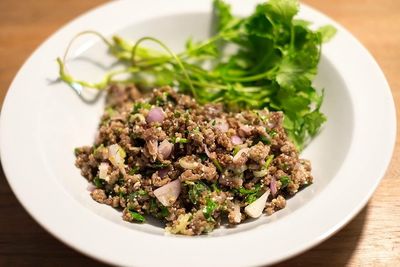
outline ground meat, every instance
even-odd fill
[[[267,202],[266,208],[265,210],[268,215],[270,215],[277,211],[278,210],[283,209],[286,205],[286,201],[284,197],[280,195],[273,199],[268,203]]]
[[[249,158],[256,162],[261,164],[262,165],[265,161],[265,160],[269,153],[269,149],[270,150],[268,145],[264,145],[262,142],[258,142],[256,145],[252,146],[249,150]]]
[[[107,195],[106,195],[104,190],[100,189],[94,189],[91,194],[92,198],[96,201],[100,203],[102,203],[107,199]]]
[[[122,219],[131,222],[144,222],[144,215],[152,216],[165,222],[167,231],[175,234],[196,235],[210,232],[221,224],[223,217],[228,217],[228,224],[239,224],[247,218],[245,207],[254,201],[272,186],[276,187],[276,193],[270,196],[265,205],[265,214],[271,214],[286,206],[285,196],[293,195],[299,190],[313,181],[310,161],[301,159],[295,146],[287,137],[282,125],[284,115],[280,112],[269,112],[267,109],[234,113],[226,112],[221,104],[207,104],[202,106],[189,96],[180,94],[169,87],[163,87],[143,96],[135,86],[114,85],[107,90],[106,105],[93,146],[84,146],[75,150],[76,166],[81,169],[82,175],[97,187],[90,194],[95,201],[123,210]],[[153,108],[162,109],[163,115],[162,121],[146,122],[147,117]],[[231,142],[234,136],[241,138],[243,144],[235,145]]]

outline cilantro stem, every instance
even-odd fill
[[[175,60],[181,69],[187,81],[192,93],[194,97],[196,97],[196,93],[186,69],[183,65],[181,60],[179,58],[173,51],[157,38],[147,36],[139,39],[135,44],[132,49],[131,57],[132,65],[135,65],[135,58],[137,49],[140,43],[144,42],[145,41],[151,41],[156,43],[159,45],[171,55]]]

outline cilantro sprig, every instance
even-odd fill
[[[258,5],[249,17],[237,17],[232,14],[230,5],[221,0],[214,0],[214,10],[217,17],[216,33],[208,39],[199,42],[191,39],[187,41],[185,50],[177,54],[172,51],[160,40],[150,37],[143,37],[133,44],[115,35],[111,41],[97,33],[88,31],[83,34],[94,34],[101,38],[108,47],[110,54],[125,64],[126,68],[110,71],[100,82],[94,83],[75,79],[66,71],[65,60],[57,59],[60,69],[60,78],[78,92],[84,87],[103,89],[109,84],[117,82],[134,82],[143,88],[170,85],[178,87],[181,92],[193,95],[199,103],[222,102],[227,109],[235,111],[246,109],[258,109],[267,108],[273,111],[283,111],[285,115],[284,126],[289,136],[301,150],[310,138],[316,135],[326,119],[320,108],[323,101],[323,90],[321,94],[313,87],[312,82],[317,72],[317,67],[321,54],[321,44],[333,37],[336,31],[332,26],[324,26],[316,30],[311,29],[309,22],[294,18],[299,10],[298,0],[272,0]],[[152,42],[161,47],[162,51],[152,49],[142,46],[143,42]],[[117,80],[120,73],[128,74],[128,80]],[[234,52],[226,53],[227,46],[237,48]],[[213,66],[208,69],[203,66]]]

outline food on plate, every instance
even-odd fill
[[[300,159],[297,148],[288,138],[283,127],[283,112],[271,112],[266,109],[235,112],[226,112],[222,104],[216,103],[201,105],[192,97],[179,93],[167,86],[156,89],[149,94],[144,95],[134,86],[113,85],[107,90],[106,109],[101,119],[98,134],[93,146],[87,146],[76,149],[76,165],[81,169],[82,175],[95,185],[91,193],[92,198],[98,202],[122,209],[122,216],[124,220],[132,222],[144,222],[147,214],[166,222],[166,230],[173,234],[195,235],[210,232],[226,220],[229,225],[240,224],[248,218],[258,218],[263,213],[271,214],[285,207],[287,197],[293,195],[301,188],[312,182],[311,167],[309,160]]]
[[[115,35],[111,40],[96,32],[87,31],[80,34],[95,34],[108,46],[109,52],[123,68],[110,70],[100,82],[94,83],[76,79],[68,71],[65,65],[68,49],[63,59],[58,58],[61,79],[80,94],[85,87],[107,91],[106,107],[94,145],[75,149],[77,165],[83,174],[95,186],[90,194],[94,200],[123,210],[123,220],[144,223],[146,214],[165,221],[167,231],[174,234],[195,235],[210,232],[226,220],[229,225],[239,224],[249,218],[257,218],[264,213],[270,214],[285,207],[287,197],[313,182],[310,161],[299,158],[299,152],[320,129],[326,118],[320,110],[323,100],[323,92],[318,92],[312,84],[321,54],[321,45],[335,34],[335,29],[327,25],[313,30],[309,22],[295,18],[299,8],[297,0],[272,0],[258,5],[249,17],[234,17],[229,5],[221,0],[214,0],[215,34],[203,41],[188,40],[184,51],[176,54],[162,41],[153,37],[143,37],[133,43]],[[152,42],[161,47],[162,51],[142,46],[142,42]]]

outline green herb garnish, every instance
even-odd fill
[[[270,155],[270,157],[269,155],[264,165],[264,169],[268,169],[270,164],[271,164],[272,161],[274,157],[274,155]]]
[[[221,165],[217,159],[211,159],[213,163],[219,172],[222,173],[223,171],[223,169]]]
[[[233,192],[245,198],[245,202],[249,204],[255,201],[259,196],[261,188],[261,186],[260,184],[256,184],[253,189],[247,189],[243,187],[242,187],[238,189],[234,189],[234,191]]]
[[[128,172],[129,175],[134,175],[138,173],[140,169],[140,167],[139,166],[135,166],[131,168]]]
[[[99,82],[93,83],[75,79],[67,72],[64,65],[66,60],[57,59],[61,79],[79,93],[86,87],[101,89],[114,82],[133,82],[143,87],[169,85],[176,86],[181,92],[191,94],[199,103],[222,102],[227,109],[234,111],[245,109],[261,109],[266,108],[272,111],[279,110],[285,112],[284,126],[289,136],[301,150],[309,139],[317,134],[326,117],[320,110],[323,99],[323,93],[318,93],[311,83],[317,73],[317,66],[321,56],[321,44],[332,38],[336,31],[332,26],[324,26],[316,30],[311,29],[310,23],[294,18],[299,10],[298,0],[270,0],[257,6],[251,15],[243,18],[232,16],[230,5],[221,0],[213,0],[217,17],[216,33],[208,39],[198,42],[191,39],[187,41],[185,50],[178,54],[173,53],[162,41],[152,37],[143,37],[133,44],[115,35],[110,41],[98,33],[91,31],[87,31],[80,34],[92,34],[97,36],[108,46],[110,54],[127,66],[122,69],[110,72]],[[162,48],[163,52],[142,46],[142,42],[152,42]],[[117,74],[128,74],[127,80],[117,80]],[[226,54],[227,47],[237,49]]]
[[[276,136],[277,136],[278,133],[274,130],[272,130],[267,134],[271,135],[269,136],[272,137],[272,138]]]
[[[156,162],[150,166],[152,167],[150,168],[158,169],[162,169],[167,167],[171,164],[167,163]]]
[[[94,185],[98,188],[104,188],[105,184],[106,186],[106,181],[96,176],[93,180]]]
[[[204,216],[208,221],[212,221],[214,220],[212,216],[217,207],[217,203],[216,203],[212,200],[209,198],[207,198],[205,207],[203,208],[203,212]]]
[[[184,144],[189,142],[190,141],[186,138],[177,137],[173,137],[171,141],[173,142],[171,143],[178,144],[176,143]]]
[[[208,156],[204,153],[199,154],[198,156],[201,160],[203,162],[208,159]]]
[[[130,200],[134,200],[141,196],[147,196],[148,194],[145,190],[141,189],[138,189],[140,190],[130,193],[128,197]]]
[[[139,213],[135,211],[129,210],[130,215],[132,218],[133,219],[138,222],[142,222],[141,223],[145,222],[145,220],[144,216]]]
[[[262,142],[263,144],[268,145],[271,143],[269,139],[265,136],[259,135],[261,136],[256,137],[254,141],[254,144],[257,144],[258,142]]]
[[[192,183],[194,184],[189,185],[189,189],[188,194],[189,199],[192,203],[196,205],[198,203],[199,199],[203,193],[204,192],[209,191],[209,189],[207,185],[200,181],[196,182]]]
[[[281,178],[280,176],[280,181],[282,185],[281,188],[285,188],[291,181],[291,179],[287,176],[282,176]]]
[[[137,102],[133,104],[132,110],[131,114],[135,114],[139,112],[142,109],[149,109],[151,108],[151,104],[150,104],[146,102]]]

